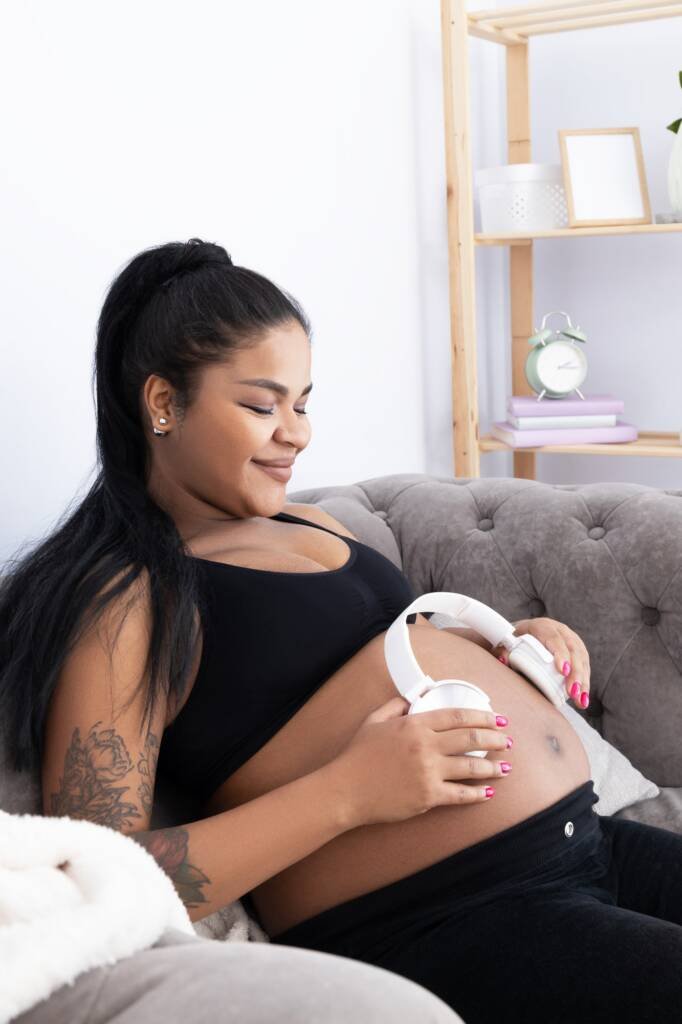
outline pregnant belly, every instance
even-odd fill
[[[346,832],[253,890],[252,899],[265,929],[271,937],[334,905],[393,882],[499,832],[551,805],[590,778],[590,765],[581,741],[566,718],[527,680],[471,641],[431,626],[409,625],[412,646],[423,670],[433,678],[461,678],[475,683],[488,694],[493,711],[508,716],[507,733],[515,739],[512,749],[488,751],[486,761],[507,760],[514,766],[508,776],[461,780],[467,785],[494,785],[495,795],[489,800],[473,804],[440,806],[406,821],[366,825]],[[383,659],[383,632],[371,641],[328,680],[283,728],[220,789],[213,799],[213,811],[227,809],[321,766],[343,748],[368,713],[397,694]]]

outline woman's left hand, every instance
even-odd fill
[[[587,649],[580,636],[563,623],[546,617],[540,617],[513,622],[517,636],[525,633],[535,636],[554,656],[554,662],[557,670],[565,676],[567,692],[582,709],[589,705],[590,679],[590,664]],[[508,664],[508,652],[501,644],[490,650],[503,664]]]

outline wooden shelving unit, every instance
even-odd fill
[[[468,37],[472,35],[503,45],[506,53],[507,145],[509,163],[531,162],[529,72],[529,39],[544,34],[682,16],[682,3],[669,0],[570,0],[467,13],[465,0],[441,0],[447,190],[452,372],[453,432],[456,476],[480,477],[480,452],[512,450],[515,477],[535,479],[536,452],[682,457],[679,433],[641,432],[635,442],[608,444],[554,445],[516,450],[489,435],[479,436],[478,396],[476,362],[475,246],[509,245],[512,354],[511,394],[532,394],[524,373],[529,337],[533,332],[533,244],[535,240],[605,235],[668,234],[682,231],[682,224],[656,224],[571,228],[528,234],[513,233],[494,236],[474,232],[474,208],[471,160]]]

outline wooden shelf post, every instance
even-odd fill
[[[476,364],[475,267],[474,220],[470,126],[468,50],[469,42],[468,23],[464,0],[441,0],[441,15],[447,192],[452,391],[452,420],[455,476],[480,477],[478,394]]]
[[[510,300],[512,347],[512,382],[511,393],[515,395],[529,395],[533,393],[525,375],[525,362],[529,351],[528,338],[533,334],[533,243],[527,245],[510,247],[509,253],[510,275]],[[529,64],[528,43],[522,43],[506,47],[506,81],[508,160],[509,164],[531,162]],[[535,479],[536,471],[536,456],[534,452],[521,452],[515,451],[513,455],[513,475],[520,478]]]

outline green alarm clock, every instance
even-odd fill
[[[526,378],[532,389],[538,394],[539,398],[562,398],[574,391],[584,400],[584,396],[579,389],[587,375],[587,360],[583,350],[576,342],[586,343],[587,337],[579,327],[574,327],[567,313],[554,310],[543,317],[541,329],[535,328],[535,333],[527,341],[533,347],[526,360],[525,369]],[[560,315],[566,318],[567,326],[560,330],[552,330],[545,326],[547,319],[553,315]]]

